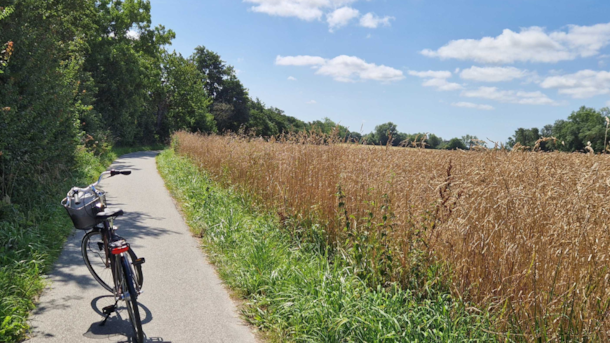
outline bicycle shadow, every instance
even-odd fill
[[[120,336],[124,336],[126,340],[121,340],[117,342],[129,343],[134,342],[133,331],[124,302],[119,302],[116,312],[111,315],[103,326],[101,324],[106,316],[102,312],[101,308],[114,303],[114,295],[105,295],[94,298],[91,302],[91,308],[101,317],[99,321],[92,323],[87,331],[82,336],[89,339],[108,339]],[[153,320],[153,316],[150,310],[143,304],[139,301],[139,306],[142,324],[143,326],[149,323]],[[167,343],[171,343],[171,341],[166,341],[160,337],[145,337],[144,342]]]

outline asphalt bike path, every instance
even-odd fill
[[[108,208],[122,208],[126,213],[113,224],[119,228],[117,233],[130,243],[137,256],[145,258],[143,292],[138,298],[146,342],[182,343],[217,342],[245,343],[256,342],[255,336],[239,317],[237,308],[214,269],[206,259],[196,238],[192,237],[189,230],[157,171],[155,159],[157,152],[140,152],[122,156],[110,168],[133,170],[130,176],[120,175],[103,179],[100,188],[107,192]],[[100,286],[91,275],[84,263],[81,253],[81,241],[86,231],[77,230],[69,239],[53,270],[48,277],[49,285],[42,295],[30,321],[32,329],[28,342],[35,343],[132,342],[132,329],[124,302],[119,302],[118,313],[112,314],[105,326],[98,325],[103,321],[102,308],[114,304],[113,295]]]

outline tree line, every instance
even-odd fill
[[[97,154],[112,145],[129,145],[165,142],[173,132],[180,130],[210,133],[245,130],[254,135],[268,137],[295,131],[335,132],[347,141],[381,145],[412,146],[436,149],[467,149],[481,142],[469,135],[445,140],[431,133],[408,134],[398,131],[396,125],[390,122],[377,126],[373,132],[366,134],[351,131],[327,118],[308,123],[288,115],[279,108],[268,106],[259,99],[252,99],[233,68],[218,55],[201,44],[187,57],[169,49],[176,33],[162,25],[151,25],[151,3],[147,0],[4,0],[0,8],[0,166],[0,193],[9,194],[9,182],[13,194],[26,189],[29,182],[51,165],[74,165],[76,148],[83,147]],[[580,151],[590,142],[595,151],[603,151],[606,109],[600,112],[582,107],[567,119],[541,129],[518,129],[507,145],[532,146],[540,137],[553,136],[558,140],[543,142],[545,150]],[[10,171],[21,170],[18,177]]]
[[[507,144],[510,147],[518,146],[524,149],[529,150],[533,149],[538,142],[539,149],[543,151],[586,152],[610,152],[608,148],[608,130],[610,123],[610,109],[606,107],[599,110],[582,106],[580,109],[571,113],[566,120],[558,120],[553,124],[548,124],[541,128],[518,128],[513,136],[509,137]]]

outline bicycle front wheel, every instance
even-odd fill
[[[125,255],[121,259],[122,272],[121,283],[121,287],[125,296],[125,291],[129,291],[129,298],[123,299],[125,300],[131,324],[134,330],[136,341],[138,343],[143,343],[144,335],[142,327],[137,298],[138,294],[136,290],[135,283],[132,272],[133,271]]]
[[[104,243],[101,231],[95,230],[86,234],[82,241],[81,248],[84,261],[88,269],[94,278],[103,288],[112,293],[114,292],[114,282],[110,263],[106,258],[106,253],[104,247]],[[135,265],[133,269],[138,287],[138,289],[142,289],[143,277],[141,265]],[[128,251],[128,259],[130,264],[133,265],[133,262],[138,259],[130,247]]]

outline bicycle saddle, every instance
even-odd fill
[[[102,212],[97,213],[96,215],[96,219],[101,220],[106,220],[111,218],[115,218],[124,214],[124,213],[122,209],[118,209],[114,210],[107,209]]]

